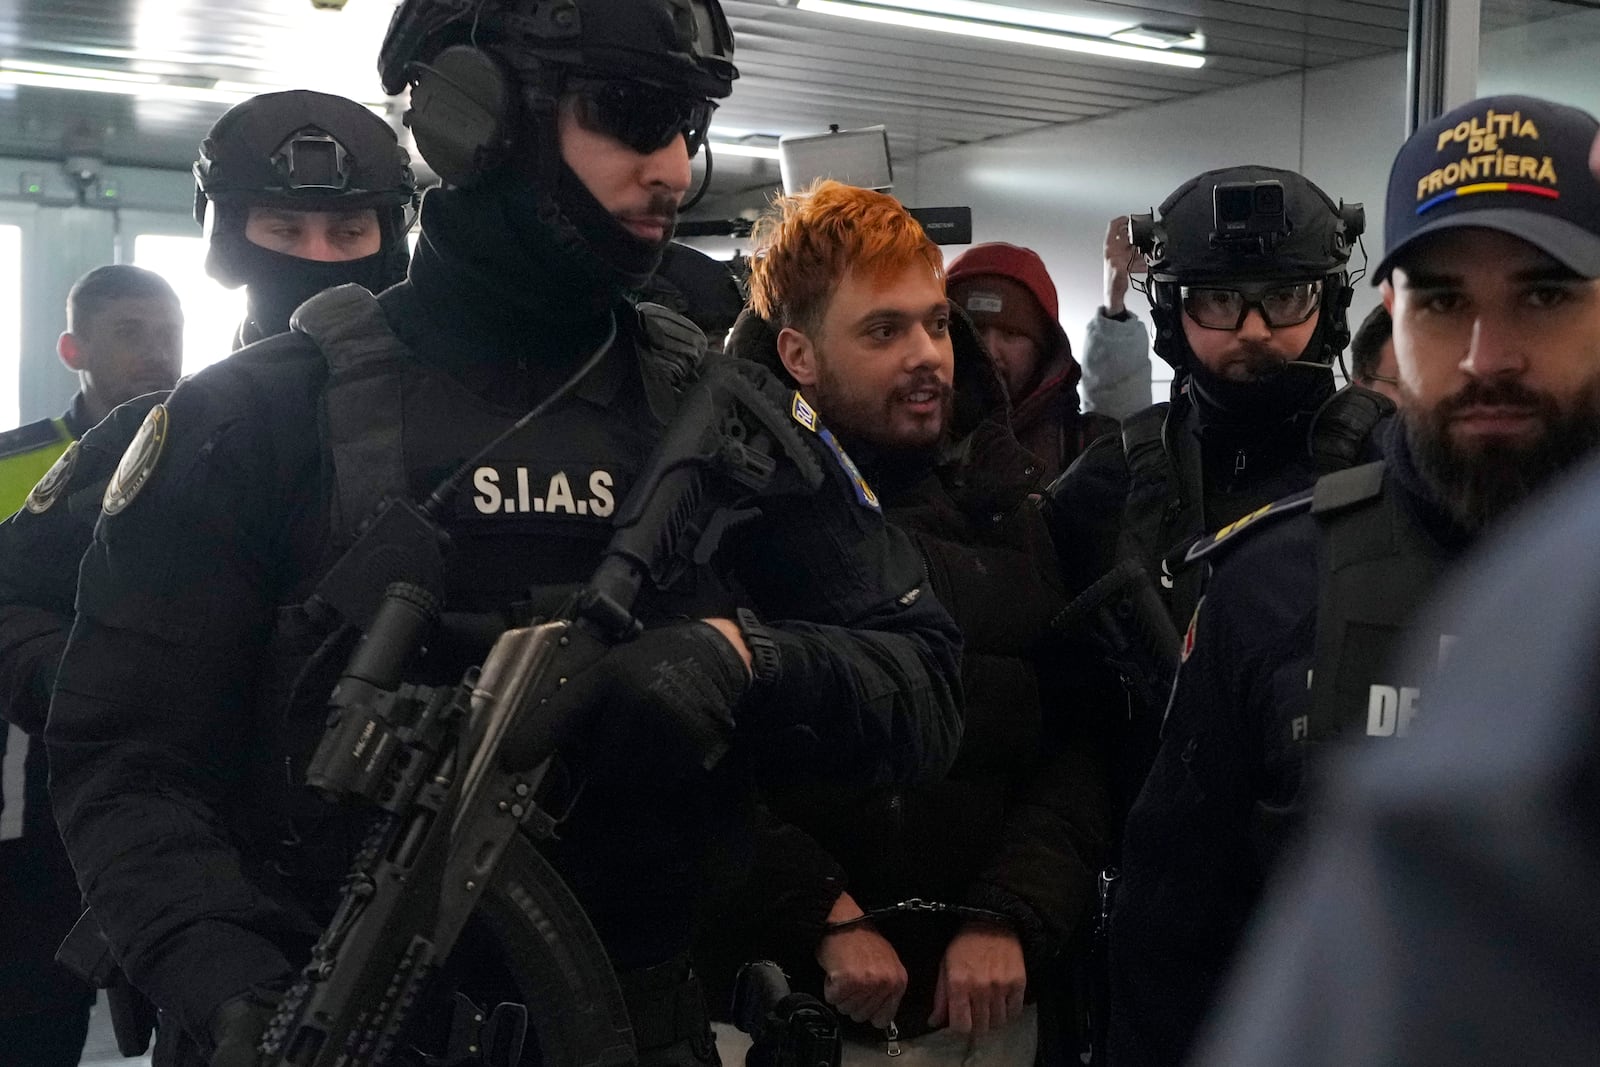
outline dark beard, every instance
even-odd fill
[[[954,388],[941,382],[931,369],[913,376],[909,381],[899,384],[889,396],[868,395],[855,389],[841,377],[833,373],[831,363],[821,358],[815,388],[817,410],[830,429],[848,441],[867,446],[879,462],[895,465],[930,465],[937,459],[950,435],[954,404]],[[934,441],[911,441],[897,437],[887,430],[889,420],[886,409],[892,400],[922,389],[930,389],[939,394],[942,411],[940,436]]]
[[[1573,404],[1564,410],[1554,397],[1512,382],[1489,384],[1474,382],[1430,411],[1421,411],[1408,394],[1400,406],[1407,438],[1418,471],[1431,486],[1440,503],[1467,532],[1477,533],[1574,465],[1600,443],[1600,377],[1592,377]],[[1462,449],[1448,436],[1452,415],[1476,404],[1509,404],[1535,409],[1545,432],[1532,443],[1508,443],[1488,448]]]

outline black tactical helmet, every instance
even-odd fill
[[[196,183],[195,217],[208,231],[207,273],[229,287],[262,282],[243,234],[250,206],[272,205],[306,212],[373,208],[379,218],[385,262],[380,284],[390,284],[403,276],[408,250],[404,239],[420,195],[408,155],[390,125],[358,103],[339,96],[300,90],[259,95],[231,108],[215,124],[200,147],[200,157],[193,166]]]
[[[1205,172],[1174,191],[1159,208],[1159,215],[1132,216],[1132,241],[1149,259],[1149,292],[1157,333],[1154,345],[1158,355],[1176,367],[1185,369],[1191,356],[1181,327],[1180,286],[1270,281],[1321,280],[1323,285],[1320,327],[1302,359],[1330,364],[1350,341],[1346,313],[1352,293],[1347,266],[1354,245],[1365,229],[1363,206],[1336,203],[1311,181],[1291,171],[1263,166],[1240,166]]]
[[[196,181],[196,219],[204,225],[208,203],[252,206],[270,203],[310,211],[342,210],[349,208],[405,208],[414,204],[418,194],[408,155],[390,126],[362,105],[342,97],[310,91],[298,90],[259,95],[230,109],[216,123],[200,146],[200,156],[193,168]]]
[[[379,54],[379,71],[385,92],[398,94],[411,79],[413,65],[426,64],[449,45],[471,43],[494,53],[519,74],[544,73],[548,66],[594,75],[625,78],[708,99],[727,97],[738,74],[732,62],[733,38],[718,0],[405,0],[397,10]]]

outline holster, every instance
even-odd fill
[[[641,1064],[656,1062],[678,1062],[686,1058],[703,1063],[715,1063],[715,1045],[702,986],[687,957],[683,955],[654,966],[618,974],[618,982],[628,1009]],[[681,1051],[675,1051],[674,1046],[685,1046]]]

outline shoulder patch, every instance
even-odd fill
[[[1310,509],[1313,498],[1313,491],[1309,489],[1302,492],[1269,504],[1252,512],[1212,533],[1201,538],[1191,546],[1185,557],[1185,563],[1190,564],[1213,555],[1225,545],[1231,544],[1246,531],[1257,529],[1282,516],[1297,514]]]
[[[62,440],[63,432],[54,419],[43,419],[13,429],[0,434],[0,459],[26,454]]]
[[[833,434],[822,424],[817,412],[801,395],[799,391],[793,391],[790,410],[792,418],[801,426],[814,433],[836,459],[850,481],[859,503],[874,510],[881,511],[881,503],[856,466]]]
[[[29,493],[24,506],[31,514],[40,515],[49,510],[69,484],[80,454],[80,442],[74,441],[45,473]]]
[[[818,427],[818,417],[815,411],[804,399],[799,391],[795,391],[792,397],[791,414],[795,421],[809,431],[816,432]]]
[[[132,504],[155,471],[161,457],[168,431],[168,416],[165,404],[157,404],[149,412],[122,458],[107,487],[102,506],[105,516],[116,516]]]

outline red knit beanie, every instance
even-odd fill
[[[947,268],[947,284],[953,284],[964,279],[982,276],[999,276],[1011,279],[1027,288],[1034,296],[1050,321],[1059,322],[1059,305],[1057,292],[1041,258],[1033,250],[1003,242],[993,242],[973,246],[951,261]]]

